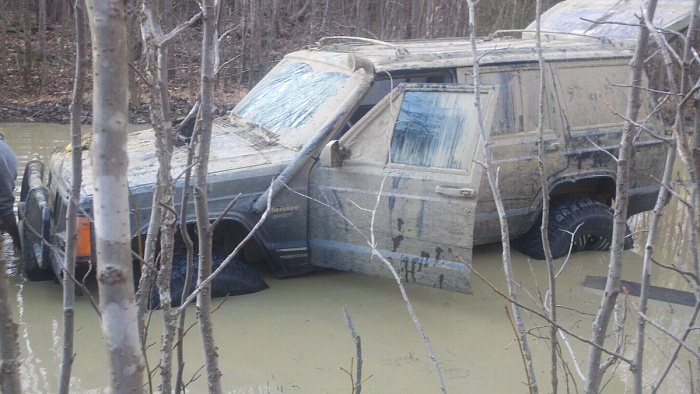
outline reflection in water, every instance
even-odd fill
[[[264,275],[271,288],[260,293],[230,298],[213,316],[225,391],[236,393],[334,393],[350,391],[349,377],[338,367],[348,369],[356,351],[340,308],[347,304],[356,329],[362,339],[364,363],[363,376],[373,376],[363,385],[367,393],[439,393],[438,381],[423,342],[412,323],[400,294],[392,281],[353,274],[329,271],[297,278],[282,280]],[[525,392],[526,383],[519,351],[504,310],[505,302],[478,280],[471,296],[418,286],[406,286],[416,313],[432,343],[450,393]],[[26,393],[56,392],[61,352],[62,301],[60,285],[50,282],[29,283],[21,274],[21,259],[6,248],[11,283],[16,295],[15,316],[20,325],[23,387]],[[564,269],[558,282],[560,310],[561,323],[587,338],[602,292],[582,287],[586,275],[606,276],[609,255],[601,251],[575,254]],[[77,297],[75,317],[76,341],[72,383],[73,392],[106,393],[109,380],[107,355],[98,318],[84,297]],[[0,124],[11,146],[24,163],[35,150],[47,157],[54,146],[64,146],[68,138],[68,126]],[[656,258],[663,262],[681,264],[687,245],[681,235],[686,225],[682,208],[674,201],[667,206]],[[654,329],[648,327],[649,345],[645,353],[645,382],[651,384],[663,368],[674,343]],[[520,283],[536,299],[547,283],[546,266],[514,252],[514,272]],[[533,328],[532,344],[541,391],[548,392],[548,343],[542,321],[526,313],[526,325]],[[186,380],[195,380],[189,387],[191,392],[204,392],[206,388],[200,369],[204,362],[196,326],[185,338]],[[475,268],[501,289],[505,287],[497,244],[476,249],[474,256]],[[636,234],[636,250],[625,253],[624,279],[638,282],[642,263],[643,231],[650,217],[645,213],[630,221]],[[651,300],[649,313],[660,323],[678,333],[685,325],[691,308]],[[688,356],[665,382],[664,393],[688,392]],[[150,366],[157,365],[161,313],[154,312],[148,341]],[[679,276],[654,267],[653,285],[690,290]],[[632,385],[627,365],[618,367],[605,390],[614,394]],[[631,353],[635,333],[634,314],[630,311],[626,333],[627,355]],[[576,360],[584,369],[588,347],[571,339]],[[570,391],[582,390],[582,381],[575,376],[576,389],[568,379]],[[195,308],[188,308],[188,322],[194,322]],[[692,333],[691,343],[700,343],[699,332]],[[565,349],[564,358],[569,365],[575,361]],[[94,280],[87,285],[96,293]],[[567,380],[560,378],[562,391]]]

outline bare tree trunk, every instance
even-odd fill
[[[367,28],[366,24],[367,18],[367,9],[368,5],[367,0],[357,0],[355,9],[356,19],[355,17],[356,23],[355,22],[356,27],[355,34],[358,36],[364,36]]]
[[[7,270],[4,251],[4,239],[0,231],[0,391],[3,393],[21,393],[21,387],[19,371],[20,363],[20,354],[18,342],[18,325],[13,321],[9,290],[10,286],[7,274]]]
[[[520,309],[517,303],[517,292],[511,262],[509,232],[507,218],[500,193],[496,172],[493,167],[493,160],[485,128],[479,95],[480,81],[478,58],[476,48],[474,4],[473,0],[467,0],[469,11],[469,23],[471,50],[474,55],[473,76],[475,91],[475,104],[477,111],[479,130],[483,142],[485,169],[491,187],[501,226],[501,236],[503,265],[510,297],[513,301],[511,305],[518,333],[518,339],[525,361],[530,393],[538,393],[538,388],[532,358],[527,339],[527,333]]]
[[[698,262],[697,240],[698,212],[697,177],[700,160],[700,139],[697,134],[700,130],[700,94],[687,91],[691,83],[687,74],[691,69],[692,60],[691,51],[695,44],[698,24],[700,0],[694,0],[692,8],[694,12],[687,31],[682,59],[680,95],[674,84],[675,79],[669,68],[666,68],[671,89],[671,96],[676,105],[676,121],[674,128],[673,142],[667,163],[671,155],[677,153],[673,150],[678,149],[691,179],[691,202],[689,210],[691,221],[690,242],[692,265],[692,274],[696,277],[696,306],[686,325],[686,329],[680,337],[684,342],[695,328],[695,323],[700,306],[700,288],[697,280],[700,276],[700,268]],[[692,96],[695,101],[695,126],[692,152],[690,152],[689,136],[685,126],[685,115],[688,102]],[[675,364],[683,344],[679,343],[671,354],[664,369],[657,381],[652,385],[651,393],[656,393],[665,379],[668,373]],[[644,262],[643,279],[646,279],[647,273],[651,269],[647,265],[647,253],[651,261],[653,249],[649,250],[649,246],[654,244],[650,241],[656,230],[651,224],[647,244],[647,251]],[[640,305],[638,309],[640,316],[638,336],[638,348],[640,340],[644,340],[644,330],[646,321],[641,315],[645,313],[646,307],[640,299]],[[641,362],[637,360],[639,377],[635,376],[635,390],[637,383],[641,384],[642,367]],[[671,56],[667,47],[661,46],[666,63],[671,63]],[[668,188],[664,177],[664,191]],[[657,206],[661,203],[661,191]],[[641,360],[641,355],[638,350],[637,357]],[[653,219],[657,219],[655,209],[655,215]]]
[[[250,10],[251,41],[249,59],[249,72],[248,87],[252,88],[256,82],[259,74],[260,57],[260,43],[261,39],[260,34],[260,29],[258,26],[260,23],[259,12],[258,14],[259,3],[263,0],[248,0]]]
[[[198,21],[202,14],[198,14],[164,35],[158,23],[159,18],[153,1],[144,1],[141,7],[141,28],[146,64],[146,77],[149,90],[151,119],[155,132],[155,150],[159,162],[158,179],[153,193],[150,218],[146,236],[144,255],[145,264],[139,287],[137,306],[139,329],[144,345],[148,334],[145,319],[156,275],[160,302],[163,309],[163,334],[161,338],[161,360],[159,366],[162,381],[159,391],[170,392],[172,384],[172,355],[177,323],[176,313],[171,309],[170,280],[171,276],[175,233],[177,225],[173,206],[174,184],[171,174],[171,161],[174,139],[169,107],[169,96],[167,80],[167,46],[170,40]],[[159,259],[156,258],[158,238],[161,242]],[[156,260],[160,265],[160,269],[156,272]],[[145,346],[142,350],[145,357],[146,353]]]
[[[46,62],[47,58],[46,39],[46,0],[38,0],[39,26],[38,37],[39,35],[39,49],[41,60],[40,83],[38,94],[40,95],[44,86],[46,83]]]
[[[199,265],[198,286],[212,273],[212,229],[209,222],[206,184],[208,171],[208,164],[213,118],[213,86],[215,74],[216,20],[216,12],[217,8],[215,0],[203,0],[203,21],[204,29],[202,50],[201,104],[199,130],[200,142],[198,146],[197,163],[195,170],[195,184],[194,189],[195,209],[198,232],[199,256]],[[208,388],[210,393],[221,393],[221,374],[218,364],[218,352],[216,347],[210,314],[211,306],[211,285],[209,284],[197,297],[197,308],[198,318],[203,345]]]
[[[0,14],[3,16],[0,16],[0,86],[4,83],[5,77],[7,70],[7,65],[6,58],[7,54],[6,31],[5,17],[7,9],[8,2],[4,1],[0,7]]]
[[[76,57],[76,65],[72,100],[70,108],[71,125],[72,167],[72,179],[70,201],[68,205],[66,216],[66,231],[69,235],[66,240],[64,267],[66,272],[62,276],[64,317],[63,326],[63,348],[59,381],[59,393],[68,394],[70,387],[70,379],[74,355],[73,349],[74,339],[75,285],[73,281],[75,270],[77,222],[77,214],[80,201],[80,196],[82,176],[82,164],[81,124],[85,75],[88,60],[87,53],[87,46],[85,12],[84,0],[76,0],[75,5]]]
[[[647,314],[648,294],[651,283],[651,272],[654,249],[657,238],[657,231],[661,218],[663,208],[667,202],[675,159],[677,146],[676,139],[676,133],[674,133],[668,152],[662,183],[649,227],[642,270],[641,289],[639,303],[637,308],[639,315]],[[665,60],[665,65],[670,87],[670,94],[671,100],[676,106],[676,110],[674,130],[678,130],[683,134],[685,127],[685,106],[681,98],[681,94],[686,94],[688,77],[687,72],[687,67],[682,67],[680,79],[681,83],[680,89],[676,88],[672,61],[664,42],[657,42]],[[635,364],[633,370],[635,393],[641,394],[643,390],[643,359],[646,333],[646,320],[640,316],[638,320],[638,327],[635,357]],[[693,42],[692,37],[696,27],[697,19],[692,17],[688,30],[683,52],[683,60],[684,65],[690,64],[690,46]],[[697,13],[698,1],[696,0],[694,6]]]
[[[187,217],[187,208],[189,201],[190,184],[192,172],[192,164],[194,157],[194,149],[198,139],[198,135],[192,135],[190,143],[188,147],[187,168],[184,178],[182,192],[180,216],[181,220],[179,230],[186,248],[186,263],[187,265],[185,279],[184,283],[188,284],[192,283],[194,267],[193,260],[194,244],[190,236],[185,218]],[[177,358],[176,393],[181,393],[184,385],[183,379],[184,367],[184,351],[182,338],[185,332],[186,314],[186,309],[180,312],[177,330],[177,338],[181,339],[177,342]],[[180,302],[182,305],[190,294],[188,285],[183,288]],[[193,114],[197,114],[199,110],[199,102],[192,108]],[[199,127],[195,125],[195,130]]]
[[[172,0],[163,0],[162,6],[162,10],[160,13],[162,16],[162,21],[164,28],[166,32],[172,31],[175,27],[175,19],[173,16],[173,7]],[[164,71],[166,87],[170,77],[170,73],[171,55],[168,44],[165,44],[162,49],[163,51],[163,58],[162,62],[161,67]]]
[[[51,0],[48,5],[47,15],[52,24],[63,24],[65,17],[65,11],[67,7],[67,2],[64,0]]]
[[[87,5],[90,22],[93,51],[93,137],[90,150],[93,173],[97,272],[102,318],[102,329],[110,356],[111,386],[115,393],[138,392],[143,391],[143,373],[144,365],[135,307],[130,238],[127,171],[128,161],[126,146],[128,112],[127,103],[128,53],[127,49],[126,4],[119,0],[100,1],[88,0]]]
[[[173,133],[170,119],[167,77],[167,43],[162,41],[163,33],[158,23],[159,17],[156,6],[152,1],[146,0],[142,6],[142,38],[147,65],[146,72],[149,89],[151,119],[155,132],[155,149],[159,164],[158,178],[152,200],[151,218],[146,242],[147,246],[146,260],[151,264],[155,261],[155,244],[159,234],[161,243],[157,284],[163,319],[163,333],[161,337],[161,350],[160,367],[161,383],[159,388],[161,392],[168,393],[172,391],[172,357],[177,319],[171,308],[170,280],[172,270],[175,224],[174,206],[173,202],[174,186],[171,174],[171,161],[173,146]],[[142,319],[146,301],[149,297],[153,273],[149,273],[142,282],[144,286],[139,295],[139,314]],[[140,320],[141,330],[144,322]],[[160,232],[156,231],[160,225]]]
[[[434,19],[435,7],[434,0],[428,0],[426,6],[427,10],[426,11],[426,28],[424,38],[433,38],[434,30]]]
[[[23,33],[23,40],[24,44],[22,62],[22,77],[25,90],[29,90],[30,86],[31,58],[31,50],[30,33],[31,27],[29,21],[29,13],[27,5],[27,0],[19,0],[19,7]]]
[[[558,330],[557,323],[557,310],[556,273],[548,237],[549,225],[549,213],[550,203],[549,188],[544,160],[545,155],[544,138],[544,122],[545,72],[545,60],[542,52],[541,41],[540,18],[542,10],[542,0],[536,0],[536,45],[538,57],[540,82],[538,105],[538,162],[542,194],[542,216],[541,231],[543,250],[547,266],[549,287],[548,296],[549,303],[544,306],[548,309],[550,320],[550,373],[551,390],[553,394],[557,394],[558,384],[557,365],[558,343],[557,336]]]
[[[249,57],[247,47],[248,25],[249,27],[248,14],[248,4],[250,0],[241,0],[239,3],[240,16],[241,20],[240,24],[241,26],[241,39],[240,43],[241,51],[242,52],[238,63],[238,83],[241,84],[243,83],[247,57]],[[250,76],[250,72],[248,75]]]
[[[140,39],[139,30],[140,25],[139,20],[139,13],[135,12],[130,14],[128,21],[128,28],[129,62],[134,68],[138,68],[143,44]],[[141,103],[141,98],[139,90],[139,79],[136,71],[130,67],[129,70],[129,88],[129,103],[132,108],[138,107]]]
[[[271,20],[273,35],[275,38],[279,38],[281,36],[280,23],[280,0],[272,0],[272,15]]]
[[[608,326],[619,294],[622,265],[622,255],[627,228],[626,224],[628,204],[629,176],[629,163],[633,149],[633,142],[638,132],[635,125],[641,102],[641,84],[643,73],[643,63],[649,35],[648,29],[640,25],[637,37],[635,51],[631,62],[632,72],[630,78],[630,92],[623,131],[620,145],[617,169],[615,209],[609,268],[606,286],[600,306],[593,323],[591,340],[595,345],[604,346]],[[597,394],[599,390],[604,371],[600,362],[602,353],[599,347],[591,346],[589,351],[585,392],[589,394]],[[650,0],[647,5],[646,13],[651,21],[654,16],[657,0]]]

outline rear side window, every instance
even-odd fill
[[[594,127],[608,127],[620,125],[624,122],[621,114],[625,113],[627,101],[628,67],[621,65],[600,65],[598,66],[576,67],[569,68],[559,67],[559,76],[562,100],[565,104],[567,117],[572,131],[588,130]]]
[[[466,169],[470,166],[474,148],[479,137],[473,93],[458,92],[408,91],[404,96],[391,141],[391,162],[401,164],[425,167],[433,167],[455,169]]]

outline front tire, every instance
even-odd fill
[[[262,277],[255,271],[238,258],[234,258],[211,282],[211,298],[249,294],[265,290],[268,286]],[[173,266],[171,276],[171,306],[175,307],[180,305],[182,294],[185,288],[186,270],[186,253],[175,253],[173,260]],[[157,290],[155,286],[151,291],[149,309],[157,309],[161,307]],[[192,280],[189,286],[190,293],[196,288],[198,264],[198,257],[195,253]],[[218,268],[227,256],[214,252],[212,258],[213,271]]]
[[[34,249],[35,242],[33,234],[29,234],[30,230],[26,229],[24,221],[19,223],[19,230],[21,241],[22,251],[21,251],[23,263],[23,271],[27,279],[32,282],[52,280],[55,276],[52,267],[44,268],[40,267],[39,262],[36,257]],[[18,208],[20,209],[25,209],[23,201]],[[43,248],[43,245],[38,246]]]
[[[613,223],[613,211],[605,205],[596,201],[585,199],[564,201],[553,204],[550,211],[548,234],[552,257],[556,259],[568,255],[570,248],[572,253],[583,251],[609,250],[612,241]],[[533,227],[516,242],[516,248],[532,258],[539,260],[545,259],[541,235],[541,219]],[[633,241],[627,228],[624,249],[630,249],[633,245]]]

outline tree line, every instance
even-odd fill
[[[250,88],[286,53],[299,49],[325,36],[350,35],[384,40],[459,37],[467,37],[468,8],[464,0],[404,0],[390,1],[368,0],[299,0],[286,2],[278,0],[226,0],[217,4],[218,25],[222,35],[219,55],[226,64],[217,76],[216,89],[229,89],[231,84]],[[34,97],[56,90],[58,71],[70,69],[74,62],[76,34],[73,25],[76,13],[73,2],[68,0],[3,0],[0,9],[0,87],[21,82],[25,94]],[[476,34],[485,35],[497,30],[525,28],[535,17],[535,0],[514,0],[506,2],[495,0],[482,0],[476,10],[480,24]],[[191,26],[188,32],[175,38],[169,48],[169,59],[177,57],[178,62],[169,62],[169,80],[193,94],[200,69],[199,63],[202,28],[201,22]],[[140,22],[139,1],[130,0],[126,2],[130,73],[130,103],[139,104],[146,89],[139,73],[144,69],[145,60],[141,56],[143,44],[139,30]],[[170,30],[200,11],[200,7],[196,1],[182,2],[163,0],[155,4],[164,30]],[[546,8],[561,0],[545,0],[542,5]]]

